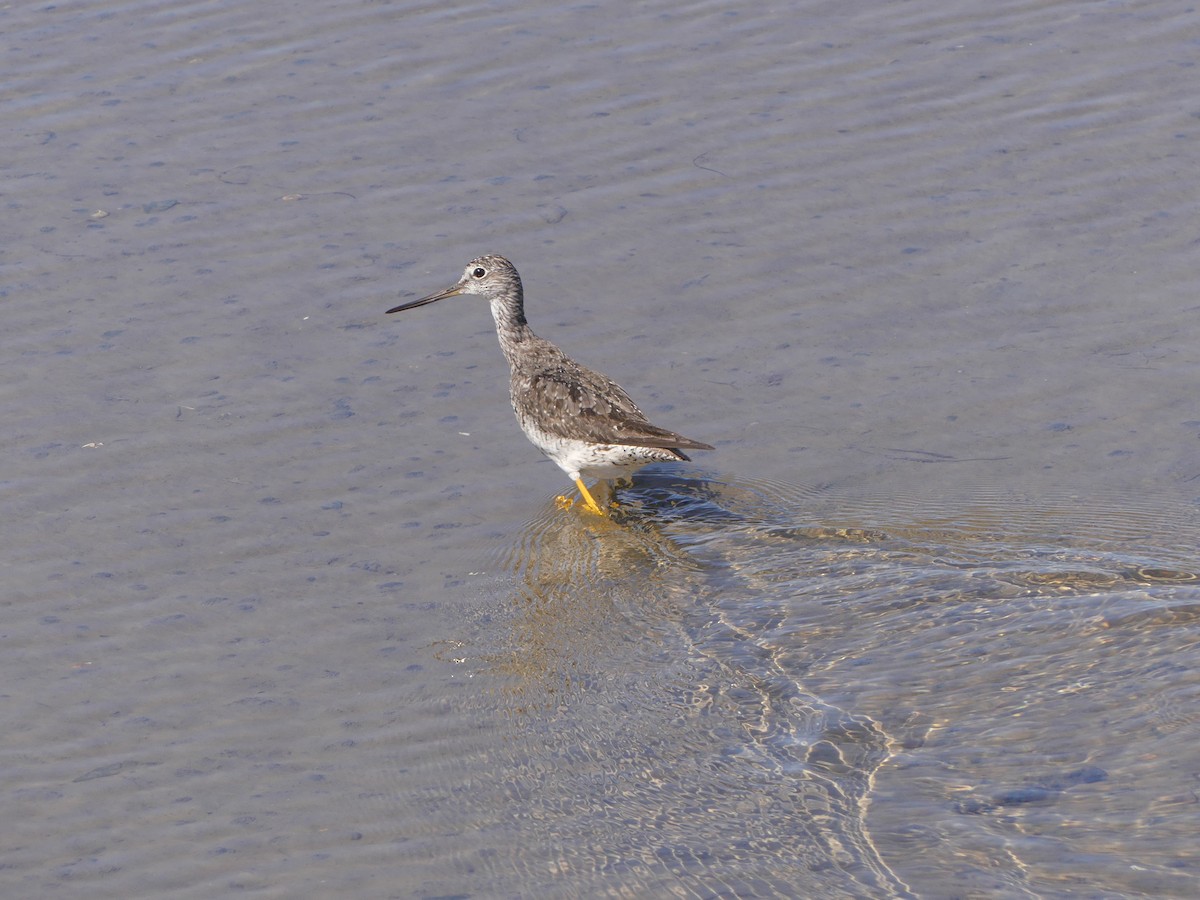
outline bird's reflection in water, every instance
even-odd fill
[[[664,664],[653,648],[693,646],[696,613],[714,607],[714,598],[735,597],[753,577],[737,560],[748,542],[767,554],[771,545],[822,544],[869,544],[886,536],[870,529],[783,526],[795,510],[777,501],[768,487],[719,481],[691,468],[666,466],[647,470],[606,490],[604,503],[612,503],[609,517],[598,517],[578,508],[564,511],[550,502],[528,523],[500,566],[514,578],[510,651],[490,660],[516,679],[513,690],[552,689],[556,694],[568,685],[580,683],[582,671],[598,660],[601,668],[623,647],[640,646],[637,656],[649,668]],[[723,555],[722,546],[738,547],[738,553]]]
[[[692,559],[663,526],[662,508],[654,508],[639,498],[633,503],[620,499],[609,517],[599,517],[580,508],[564,510],[549,502],[525,528],[502,565],[514,577],[513,618],[510,623],[511,651],[495,661],[517,679],[513,688],[524,693],[535,686],[557,692],[584,679],[583,672],[602,656],[611,659],[618,646],[643,641],[657,629],[671,629],[672,611],[706,581],[702,566]]]

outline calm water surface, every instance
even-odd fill
[[[0,620],[0,892],[6,896],[705,897],[1197,896],[1197,705],[1200,700],[1200,439],[1197,272],[1200,18],[1190,6],[1119,2],[805,3],[778,11],[725,2],[604,5],[94,1],[0,10],[6,73],[0,297],[4,312],[3,616]],[[566,480],[523,440],[507,407],[505,370],[486,309],[467,298],[385,320],[384,309],[447,284],[480,252],[504,252],[522,269],[533,328],[621,382],[655,421],[718,446],[688,466],[649,468],[624,490],[611,523],[554,508]]]

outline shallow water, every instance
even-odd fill
[[[778,13],[725,3],[568,7],[542,4],[95,2],[0,10],[8,79],[0,297],[5,314],[4,576],[0,885],[7,896],[113,896],[1194,896],[1200,889],[1195,839],[1198,558],[1197,108],[1194,81],[1200,22],[1191,8],[1133,3],[809,3]],[[504,252],[522,269],[533,328],[621,382],[657,422],[719,447],[688,466],[648,468],[624,491],[613,523],[557,510],[550,496],[568,485],[514,428],[489,315],[468,299],[385,318],[382,310],[450,283],[474,254]]]
[[[1059,892],[1186,894],[1190,790],[1175,767],[1152,762],[1190,758],[1189,709],[1200,681],[1186,661],[1194,650],[1200,577],[1193,568],[1197,518],[1178,508],[1110,510],[1064,496],[1048,501],[986,495],[968,504],[867,500],[849,491],[724,482],[690,473],[639,478],[617,525],[571,520],[552,510],[531,524],[501,568],[517,577],[511,596],[487,586],[474,623],[454,645],[451,661],[491,688],[468,703],[493,736],[475,742],[481,758],[505,761],[500,783],[475,783],[453,801],[452,819],[475,803],[502,813],[523,839],[511,847],[477,846],[483,890],[552,895],[565,882],[581,893],[726,891],[733,895],[1041,895]],[[1141,542],[1167,519],[1178,529],[1174,549]]]

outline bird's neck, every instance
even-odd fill
[[[519,294],[492,300],[490,305],[500,344],[505,356],[511,360],[516,347],[534,336],[524,316],[522,297]]]

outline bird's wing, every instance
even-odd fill
[[[534,371],[513,373],[513,396],[533,405],[538,411],[538,426],[566,438],[619,445],[629,445],[670,449],[714,449],[710,446],[652,424],[623,389],[608,378],[569,360],[540,366]]]

